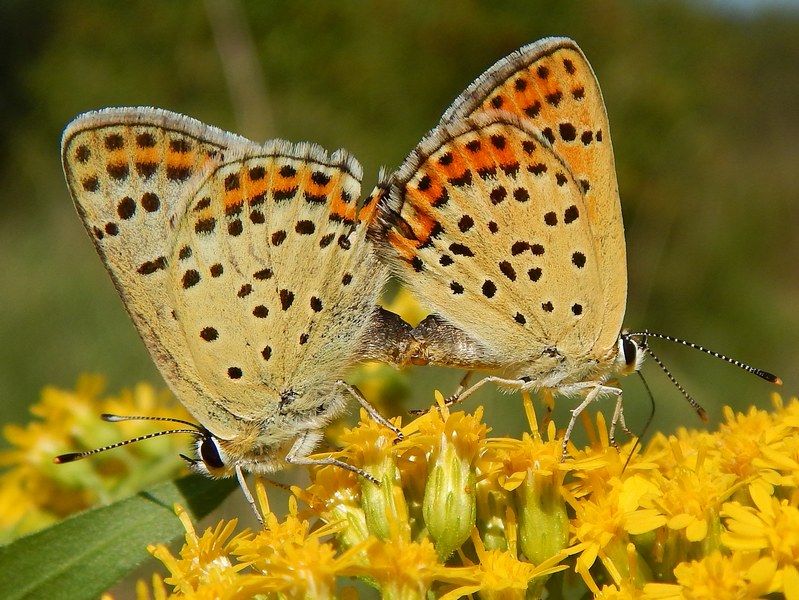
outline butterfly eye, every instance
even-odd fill
[[[215,441],[210,437],[205,437],[200,446],[199,453],[202,460],[209,468],[220,469],[225,466],[220,454],[219,449]]]
[[[622,337],[622,346],[624,357],[625,364],[628,366],[632,366],[636,363],[638,355],[638,348],[637,344],[628,337]]]

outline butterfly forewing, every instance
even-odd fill
[[[586,216],[597,244],[602,278],[601,286],[604,306],[603,333],[597,341],[598,347],[611,348],[621,328],[626,302],[627,280],[625,247],[617,182],[607,114],[599,85],[590,65],[582,52],[572,40],[564,38],[547,38],[524,47],[496,63],[463,92],[443,116],[442,122],[454,122],[476,113],[500,110],[513,114],[529,122],[552,146],[557,155],[567,164],[583,191],[587,210]]]
[[[188,382],[200,382],[201,378],[189,356],[179,325],[172,314],[172,308],[165,301],[170,283],[167,268],[174,238],[174,223],[185,211],[187,201],[207,174],[220,163],[231,148],[241,150],[258,147],[245,139],[202,124],[198,121],[156,109],[106,109],[81,116],[70,124],[62,138],[62,159],[66,178],[78,211],[122,298],[129,313],[164,377],[201,422],[208,422],[208,415],[195,400],[207,392]]]

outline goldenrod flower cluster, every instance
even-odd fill
[[[402,427],[403,440],[363,415],[360,425],[341,434],[338,457],[367,471],[380,481],[379,487],[335,466],[312,469],[312,482],[305,488],[293,488],[287,511],[271,511],[263,485],[255,485],[266,527],[258,530],[239,530],[236,519],[225,520],[199,534],[185,510],[176,510],[186,530],[186,542],[178,552],[159,545],[150,549],[170,573],[138,585],[139,598],[355,598],[354,577],[384,598],[458,598],[468,596],[495,599],[554,597],[642,598],[646,599],[799,597],[799,400],[784,403],[775,393],[772,412],[752,408],[744,415],[725,409],[723,424],[715,432],[680,430],[674,435],[656,434],[644,448],[610,445],[603,415],[593,424],[585,420],[591,442],[586,448],[569,447],[569,457],[562,462],[562,443],[552,422],[539,429],[529,397],[524,396],[531,432],[518,439],[490,437],[480,407],[472,414],[439,405]],[[97,379],[83,379],[74,393],[48,389],[36,411],[47,421],[4,432],[17,448],[0,456],[9,469],[0,478],[1,516],[15,533],[30,527],[26,512],[46,521],[96,500],[107,501],[168,457],[180,463],[170,436],[121,450],[142,455],[106,456],[80,462],[87,471],[66,481],[51,457],[81,444],[91,447],[118,440],[120,424],[99,423],[97,405],[101,386]],[[134,390],[106,400],[101,411],[131,413],[131,401],[142,414],[162,414],[170,404],[145,385]],[[150,461],[147,468],[125,469],[140,460]]]
[[[644,450],[629,457],[632,444],[620,450],[609,444],[604,420],[600,414],[592,445],[584,449],[570,448],[571,458],[561,462],[561,444],[550,422],[546,436],[524,435],[521,440],[488,437],[480,408],[472,415],[439,407],[406,425],[402,442],[368,419],[344,436],[341,457],[365,469],[382,483],[377,487],[333,466],[315,470],[311,486],[295,490],[288,517],[277,519],[261,496],[268,527],[232,537],[231,522],[197,535],[187,521],[187,542],[177,559],[163,546],[151,550],[171,571],[164,581],[156,576],[153,591],[155,598],[212,597],[328,598],[355,594],[342,586],[354,576],[375,587],[383,598],[458,598],[471,593],[481,598],[536,598],[551,594],[567,598],[591,593],[598,598],[759,598],[772,593],[795,599],[799,593],[799,402],[792,400],[786,408],[775,394],[773,413],[752,409],[746,415],[725,411],[725,422],[716,433],[681,430],[673,436],[657,434]],[[150,597],[143,585],[140,597]]]

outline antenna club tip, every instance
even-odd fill
[[[699,417],[702,421],[704,423],[708,423],[710,419],[706,410],[700,407],[697,411],[697,413]]]
[[[783,384],[783,382],[781,378],[775,376],[772,381],[775,385],[780,386],[784,385]]]
[[[63,464],[75,461],[80,457],[80,453],[67,453],[65,454],[59,455],[53,458],[53,462],[56,464]]]

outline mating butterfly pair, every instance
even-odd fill
[[[348,396],[357,398],[377,420],[392,428],[342,377],[358,361],[379,360],[397,365],[410,362],[489,371],[490,375],[462,393],[462,398],[488,380],[513,389],[546,389],[583,398],[567,429],[567,438],[580,411],[601,394],[615,394],[620,415],[621,390],[604,382],[612,373],[625,374],[639,369],[648,334],[621,333],[627,289],[624,235],[607,116],[597,80],[582,52],[571,39],[547,38],[525,47],[498,62],[466,89],[394,174],[384,179],[360,207],[361,166],[343,150],[329,154],[316,145],[275,140],[261,145],[179,115],[152,108],[116,108],[83,114],[68,126],[61,141],[64,170],[76,207],[154,361],[175,394],[198,421],[196,470],[216,476],[272,471],[285,463],[334,464],[369,475],[336,459],[310,459],[325,424],[343,410]],[[433,313],[414,329],[375,303],[391,268]],[[63,463],[91,453],[59,456]]]

